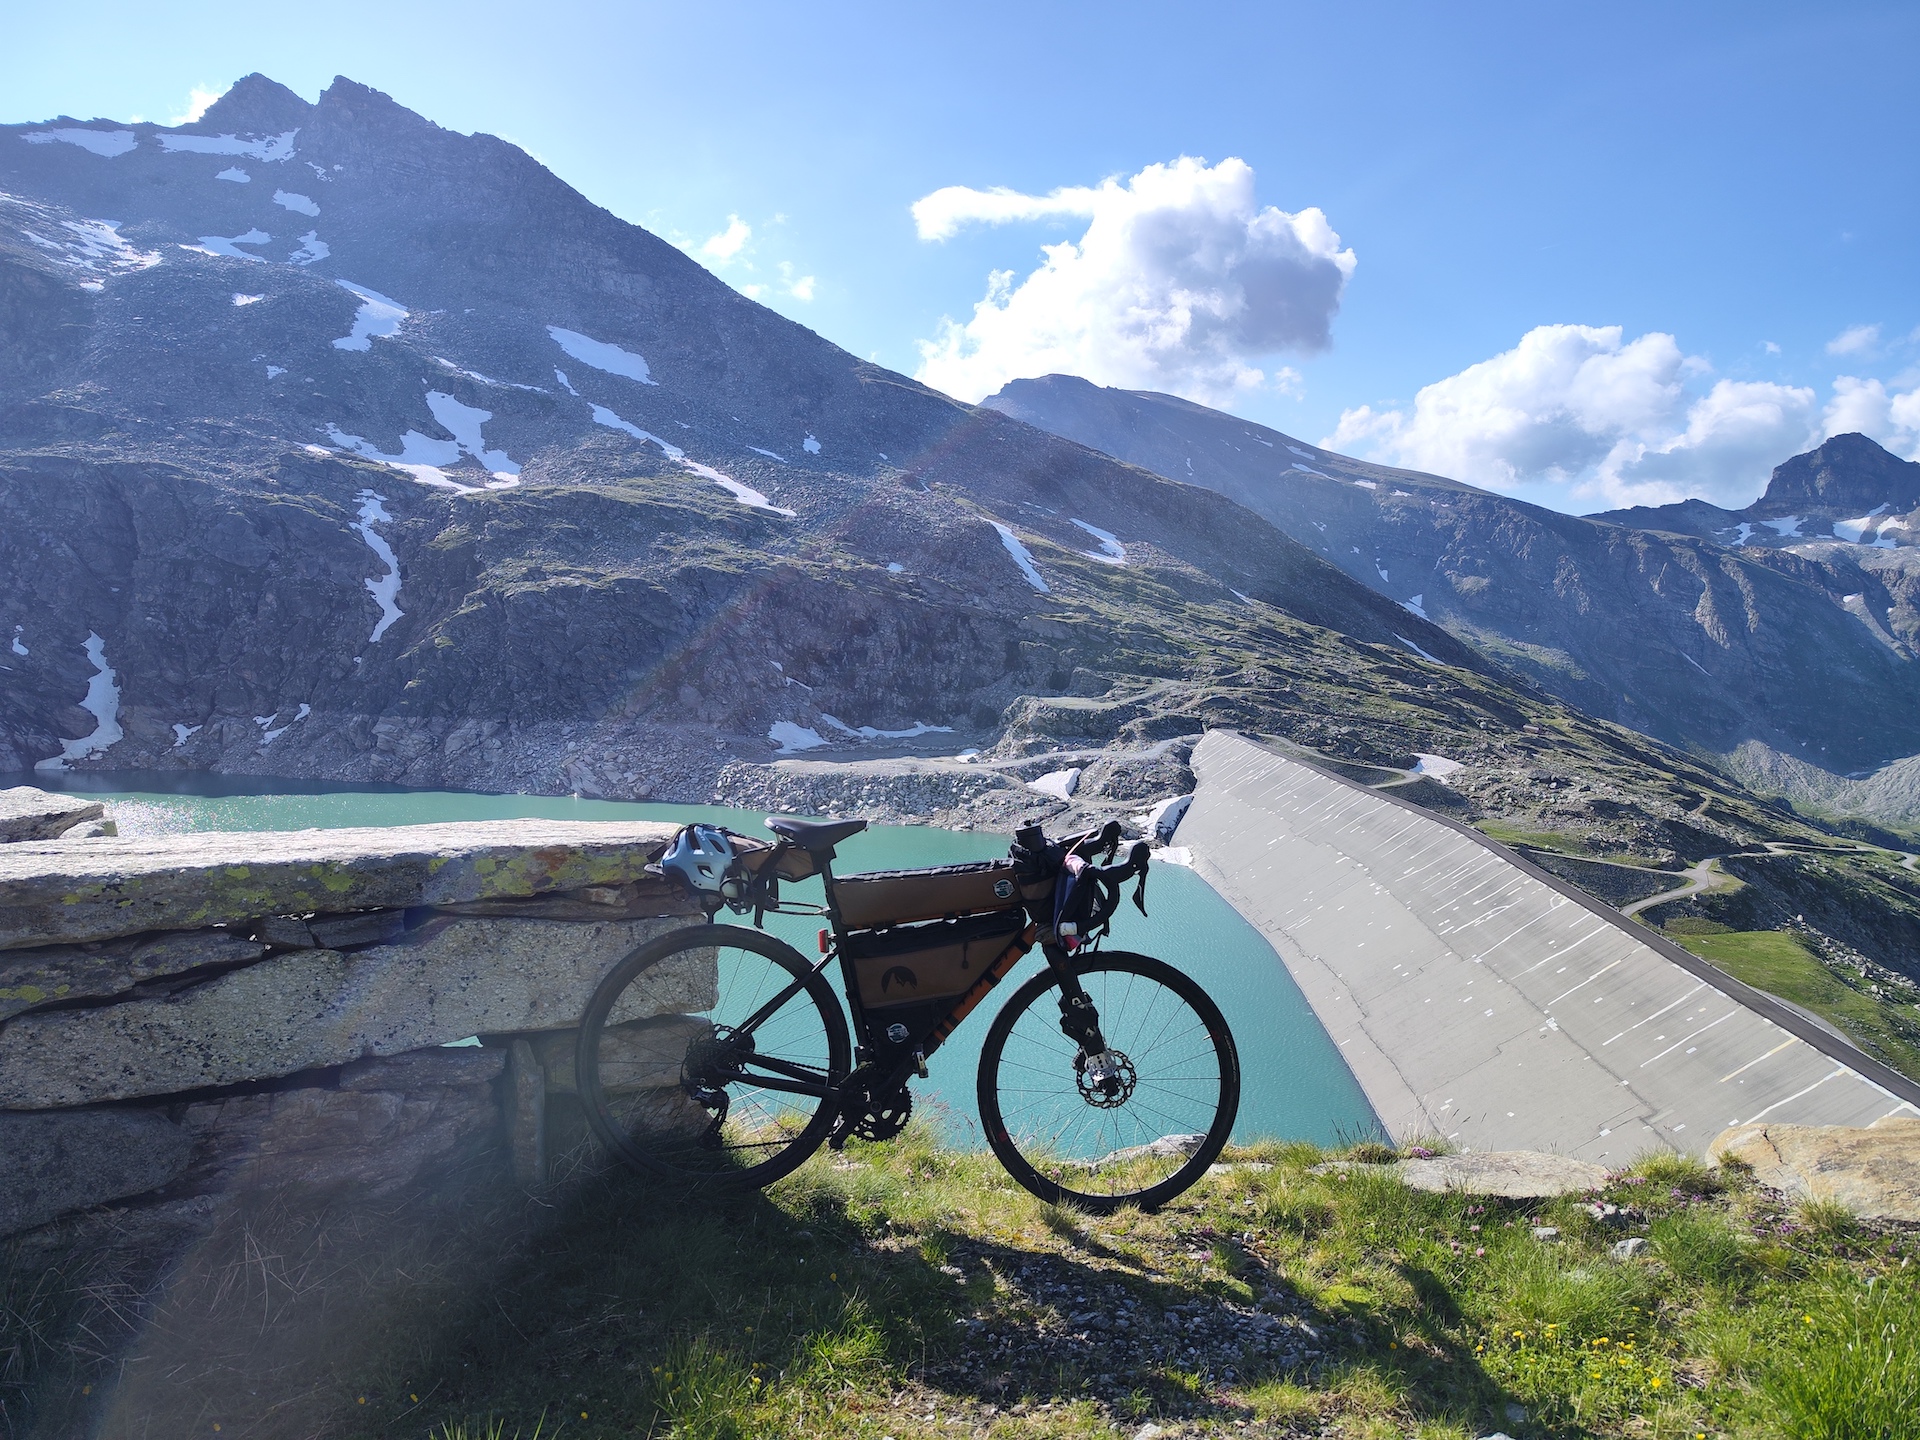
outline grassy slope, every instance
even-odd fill
[[[1864,1048],[1906,1074],[1920,1079],[1920,1015],[1911,1004],[1890,1003],[1845,984],[1837,972],[1822,964],[1795,933],[1784,931],[1738,931],[1714,934],[1678,934],[1674,938],[1686,948],[1743,981],[1801,1007],[1833,1023]]]
[[[1920,1388],[1914,1230],[1864,1231],[1828,1210],[1788,1212],[1769,1194],[1672,1159],[1647,1162],[1608,1188],[1626,1223],[1600,1224],[1578,1198],[1528,1205],[1413,1193],[1373,1165],[1316,1175],[1311,1147],[1264,1147],[1162,1213],[1094,1220],[1037,1204],[985,1159],[940,1150],[915,1131],[899,1142],[816,1159],[772,1193],[726,1205],[666,1206],[626,1181],[591,1184],[535,1228],[374,1215],[237,1217],[177,1272],[167,1301],[141,1317],[134,1363],[76,1361],[41,1332],[41,1350],[21,1346],[20,1309],[37,1294],[43,1319],[59,1284],[15,1265],[1,1315],[0,1360],[16,1347],[2,1399],[20,1434],[327,1436],[531,1436],[1130,1437],[1150,1422],[1175,1435],[1664,1436],[1892,1436]],[[1888,1323],[1900,1327],[1891,1359],[1847,1344]],[[1607,1251],[1624,1234],[1650,1237],[1647,1256],[1619,1263]]]

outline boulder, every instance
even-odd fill
[[[75,841],[45,840],[0,846],[0,950],[112,939],[153,930],[194,930],[269,916],[492,902],[578,891],[640,887],[656,914],[685,913],[686,905],[662,882],[644,872],[676,829],[666,824],[504,820],[450,824],[272,833],[200,833]]]
[[[157,1112],[130,1110],[78,1110],[39,1114],[0,1114],[0,1237],[34,1228],[66,1214],[155,1189],[171,1181],[188,1167],[193,1148],[190,1134]]]
[[[0,1109],[41,1109],[171,1093],[270,1078],[438,1045],[479,1034],[575,1027],[592,991],[612,964],[639,944],[682,923],[674,918],[587,923],[517,919],[455,919],[421,932],[411,942],[356,951],[306,950],[280,954],[163,997],[21,1015],[0,1027]],[[631,991],[616,1020],[707,1008],[715,1002],[715,958],[707,951],[661,966]]]
[[[48,792],[29,785],[0,790],[0,843],[53,840],[86,823],[102,821],[105,806],[99,802]]]
[[[1799,1199],[1838,1203],[1860,1218],[1920,1221],[1920,1117],[1886,1117],[1867,1127],[1809,1126],[1764,1123],[1735,1126],[1720,1133],[1708,1146],[1708,1156],[1716,1161],[1731,1159],[1751,1167],[1758,1182]]]
[[[50,1002],[108,997],[132,991],[143,984],[213,966],[230,966],[251,962],[266,954],[266,946],[222,930],[165,933],[105,943],[0,953],[0,1023],[14,1015]]]
[[[482,1159],[500,1143],[500,1106],[491,1084],[432,1087],[418,1092],[309,1088],[225,1098],[188,1106],[183,1123],[201,1154],[187,1178],[197,1191],[225,1196],[246,1191],[295,1187],[312,1190],[351,1189],[357,1197],[377,1198],[410,1185],[421,1177]]]
[[[599,1060],[601,1082],[610,1092],[672,1087],[679,1083],[688,1044],[711,1031],[711,1022],[696,1016],[672,1014],[606,1027],[602,1033]],[[546,1094],[577,1094],[576,1073],[577,1029],[526,1036],[544,1072]]]
[[[1608,1173],[1604,1167],[1563,1156],[1530,1151],[1472,1153],[1401,1160],[1392,1167],[1409,1188],[1432,1192],[1457,1192],[1517,1199],[1532,1199],[1597,1190],[1606,1183]]]

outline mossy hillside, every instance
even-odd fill
[[[1859,1226],[1827,1207],[1792,1209],[1745,1179],[1667,1156],[1633,1165],[1598,1195],[1527,1204],[1412,1192],[1376,1163],[1329,1165],[1313,1146],[1271,1145],[1230,1152],[1228,1168],[1161,1213],[1094,1219],[1034,1202],[986,1159],[939,1149],[921,1127],[896,1142],[819,1156],[769,1195],[687,1206],[622,1179],[589,1183],[530,1229],[499,1213],[238,1215],[142,1307],[101,1267],[66,1275],[13,1260],[0,1319],[7,1422],[22,1434],[236,1433],[260,1436],[523,1436],[1121,1437],[1152,1423],[1170,1435],[1553,1436],[1867,1437],[1899,1434],[1920,1377],[1914,1230]],[[1611,1256],[1629,1235],[1650,1242],[1637,1259]],[[1619,1207],[1599,1220],[1590,1199]]]

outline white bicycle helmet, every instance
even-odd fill
[[[680,881],[692,895],[709,896],[730,903],[739,899],[744,890],[737,854],[725,832],[715,827],[704,825],[689,825],[678,833],[660,862],[661,873]]]

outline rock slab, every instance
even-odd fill
[[[53,840],[84,824],[102,820],[105,811],[102,803],[48,792],[29,785],[0,790],[0,843]]]
[[[106,940],[157,930],[192,930],[271,916],[499,901],[593,889],[658,886],[663,901],[672,897],[644,870],[676,830],[667,824],[507,820],[449,824],[276,833],[220,833],[25,842],[0,847],[0,950]]]
[[[1712,1141],[1707,1154],[1714,1160],[1732,1159],[1750,1165],[1758,1182],[1799,1199],[1838,1203],[1860,1218],[1920,1221],[1920,1118],[1888,1116],[1867,1127],[1750,1124],[1727,1128]]]
[[[266,945],[220,930],[169,933],[93,945],[59,947],[0,953],[0,1023],[21,1012],[55,1002],[110,997],[132,991],[147,983],[204,968],[250,963],[266,953]]]
[[[323,949],[280,954],[164,997],[22,1015],[0,1027],[0,1110],[35,1110],[166,1094],[284,1076],[376,1056],[389,1056],[483,1034],[575,1027],[595,986],[614,962],[645,941],[684,922],[674,919],[573,922],[514,919],[458,919],[412,943],[374,947],[348,954]],[[710,1008],[716,980],[711,952],[696,952],[650,971],[616,1019]]]
[[[1535,1199],[1599,1189],[1606,1183],[1608,1171],[1602,1166],[1559,1155],[1530,1151],[1472,1153],[1401,1160],[1393,1166],[1405,1184],[1414,1189],[1442,1193],[1450,1191],[1515,1199]]]
[[[126,1110],[101,1110],[0,1116],[0,1237],[34,1228],[65,1214],[148,1191],[170,1182],[187,1168],[193,1152],[192,1135],[158,1113]]]

